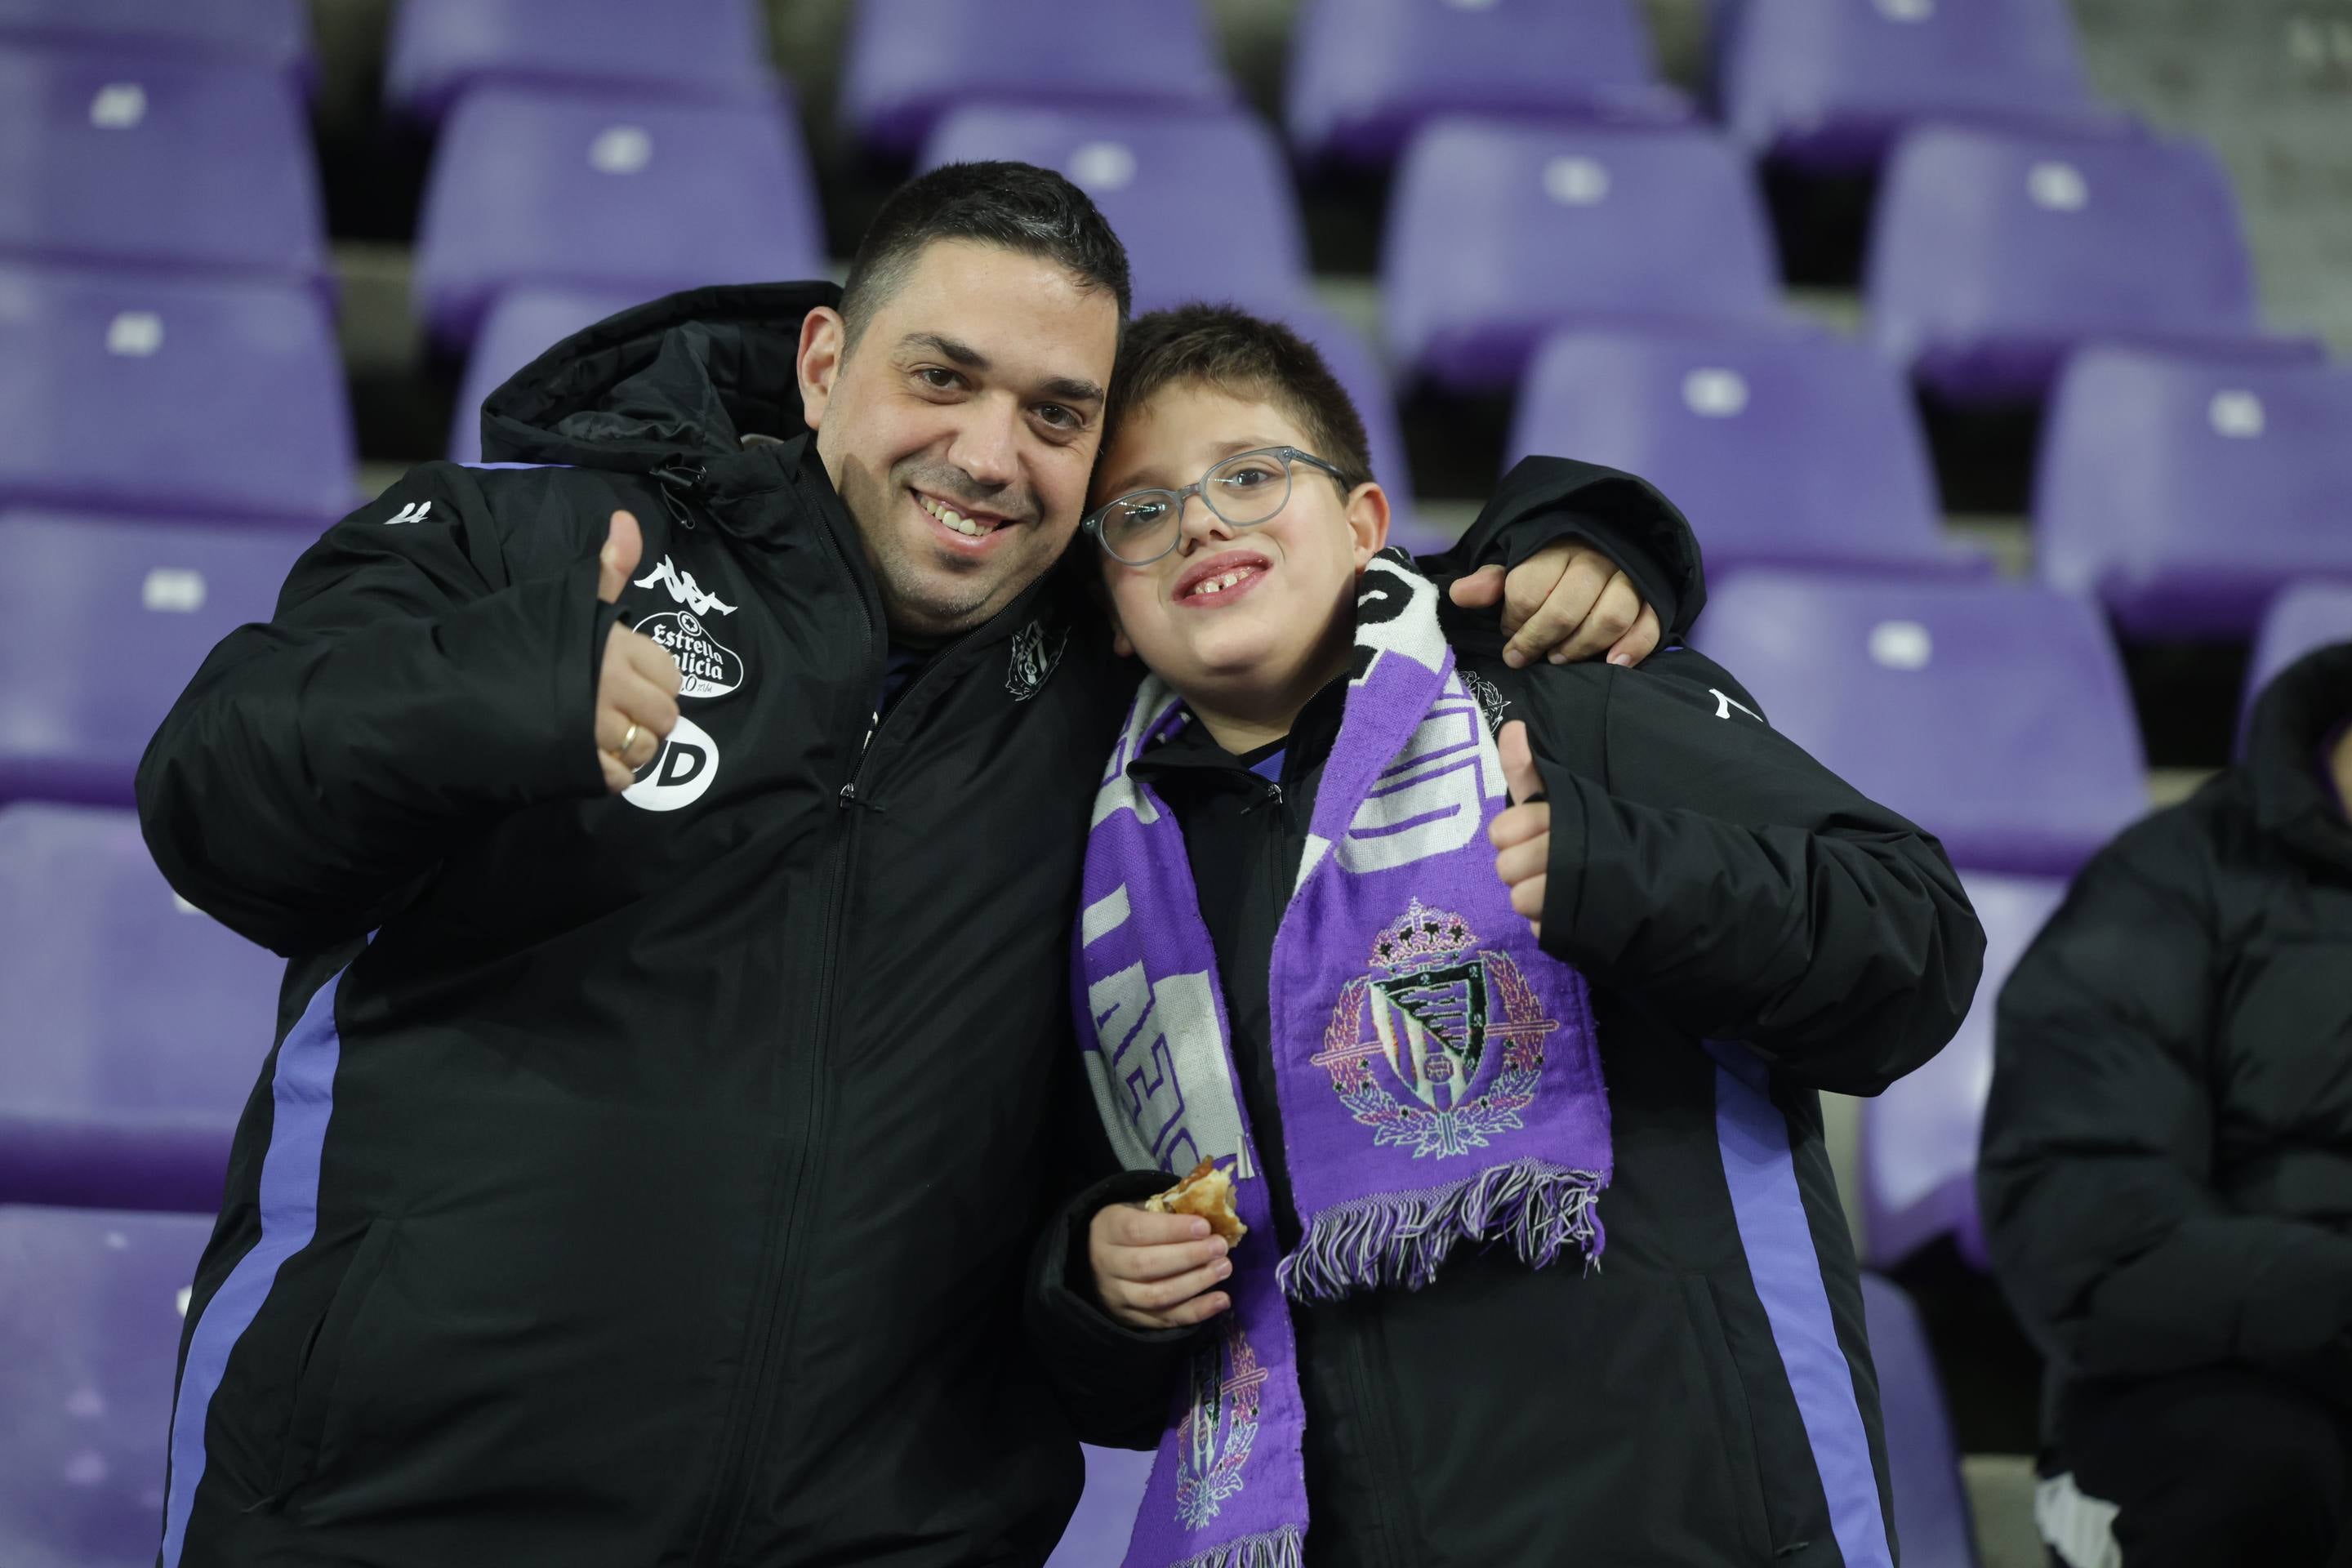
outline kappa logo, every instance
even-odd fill
[[[1055,670],[1066,647],[1070,628],[1062,626],[1059,637],[1051,639],[1043,620],[1032,620],[1013,635],[1006,688],[1015,701],[1024,701],[1035,696]]]
[[[1709,688],[1707,693],[1717,699],[1717,706],[1714,716],[1720,720],[1727,720],[1732,710],[1736,709],[1760,722],[1764,722],[1762,716],[1752,709],[1732,698],[1718,689]]]
[[[714,595],[701,588],[691,574],[679,572],[667,555],[646,578],[634,582],[638,588],[665,587],[676,602],[688,605],[698,616],[708,616],[714,611],[722,615],[731,615],[737,607],[723,603]]]
[[[678,694],[681,698],[717,698],[735,691],[744,679],[745,667],[740,657],[717,641],[703,622],[690,610],[657,614],[637,623],[635,629],[670,654],[680,670],[681,683]]]
[[[386,526],[420,523],[425,521],[430,512],[433,503],[429,500],[406,504],[395,514],[386,520]]]
[[[691,721],[681,717],[653,760],[636,773],[636,780],[621,797],[633,805],[654,812],[674,811],[694,804],[707,793],[719,770],[719,753],[712,736]]]

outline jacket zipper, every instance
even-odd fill
[[[764,1293],[757,1306],[755,1337],[748,1351],[745,1381],[749,1390],[745,1416],[729,1432],[708,1518],[712,1524],[725,1519],[717,1552],[700,1558],[714,1566],[727,1563],[737,1547],[751,1505],[750,1479],[761,1456],[755,1433],[773,1394],[768,1385],[772,1348],[780,1336],[778,1320],[787,1289],[797,1306],[798,1282],[792,1278],[790,1245],[807,1171],[822,1134],[822,1063],[829,1056],[843,901],[850,879],[859,805],[875,809],[858,796],[874,745],[892,719],[994,620],[995,616],[935,656],[886,713],[869,722],[847,779],[836,795],[836,806],[846,815],[825,908],[825,930],[818,979],[819,1008],[800,1101],[809,1108],[809,1123],[782,1201],[772,1209],[770,1231],[762,1249]],[[869,646],[874,637],[874,618],[861,592],[858,603]],[[856,574],[828,530],[824,534],[845,574]]]
[[[759,1457],[758,1429],[772,1398],[769,1384],[783,1297],[789,1288],[797,1304],[797,1287],[792,1277],[793,1238],[808,1168],[823,1135],[823,1062],[829,1049],[843,900],[849,882],[856,824],[854,815],[845,819],[824,904],[824,925],[817,986],[818,1013],[799,1087],[798,1102],[807,1109],[801,1146],[791,1163],[790,1179],[770,1205],[760,1258],[760,1294],[740,1388],[745,1392],[722,1442],[720,1463],[695,1561],[713,1565],[726,1563],[734,1551],[748,1517],[751,1491],[748,1482]],[[837,805],[845,811],[855,801],[856,779],[880,725],[868,721],[850,777],[837,795]],[[855,583],[856,572],[829,529],[819,528],[843,573]],[[875,620],[862,590],[856,596],[866,643],[872,647]]]

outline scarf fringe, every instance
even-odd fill
[[[1172,1564],[1169,1568],[1303,1568],[1303,1531],[1297,1526],[1283,1526],[1276,1530],[1228,1542]]]
[[[1520,1258],[1533,1268],[1548,1267],[1572,1242],[1591,1264],[1597,1261],[1606,1241],[1595,1203],[1606,1179],[1595,1172],[1575,1170],[1531,1158],[1489,1167],[1454,1184],[1405,1192],[1373,1195],[1327,1208],[1313,1215],[1297,1250],[1279,1264],[1276,1279],[1285,1296],[1302,1302],[1337,1300],[1355,1291],[1387,1287],[1418,1289],[1432,1280],[1458,1241],[1508,1237]]]

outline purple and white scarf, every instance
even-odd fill
[[[1354,668],[1292,895],[1271,952],[1270,1018],[1286,1162],[1304,1232],[1299,1248],[1276,1265],[1271,1202],[1237,1089],[1220,981],[1177,820],[1128,766],[1190,718],[1174,691],[1155,676],[1139,691],[1094,805],[1074,967],[1075,1009],[1098,1107],[1114,1148],[1128,1166],[1185,1173],[1208,1156],[1235,1178],[1237,1212],[1254,1233],[1234,1254],[1229,1310],[1180,1391],[1131,1540],[1126,1568],[1298,1568],[1308,1519],[1301,1456],[1304,1422],[1289,1304],[1430,1281],[1457,1242],[1507,1239],[1531,1267],[1549,1265],[1571,1242],[1590,1261],[1603,1246],[1594,1201],[1612,1172],[1609,1117],[1587,987],[1576,970],[1541,953],[1495,870],[1485,826],[1508,802],[1496,745],[1439,628],[1434,586],[1399,552],[1382,552],[1360,582]]]

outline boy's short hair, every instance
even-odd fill
[[[1316,455],[1340,469],[1344,491],[1372,479],[1368,440],[1360,415],[1316,348],[1289,328],[1226,304],[1196,303],[1145,314],[1134,320],[1122,339],[1108,396],[1106,450],[1119,419],[1172,384],[1192,383],[1240,397],[1259,399],[1282,410],[1305,434]]]
[[[1130,311],[1129,261],[1121,243],[1086,193],[1056,173],[1025,163],[987,162],[946,164],[907,182],[890,195],[866,231],[849,268],[840,308],[852,348],[877,310],[901,285],[922,251],[936,241],[962,240],[996,246],[1053,262],[1087,288],[1111,290],[1123,323]]]

